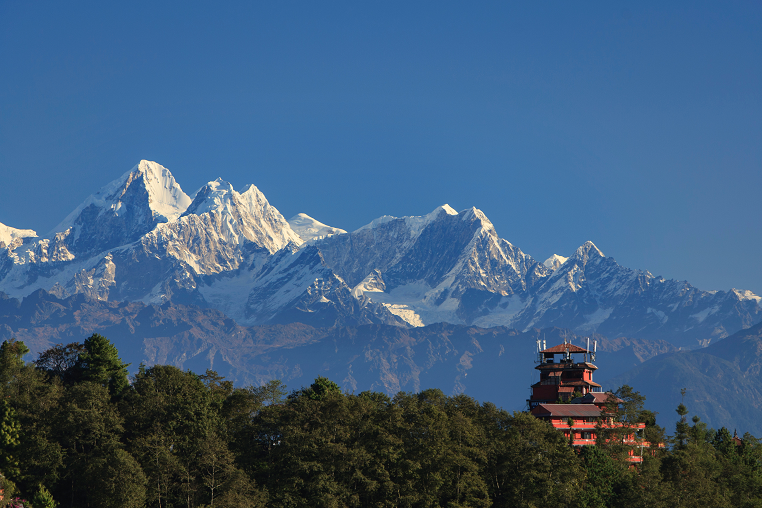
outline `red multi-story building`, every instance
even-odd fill
[[[595,349],[585,349],[567,342],[550,348],[545,348],[538,339],[538,353],[536,369],[540,371],[540,381],[532,385],[531,397],[527,400],[531,414],[550,423],[567,437],[573,446],[596,445],[598,425],[607,428],[620,427],[625,424],[613,421],[606,410],[607,405],[622,402],[610,393],[604,393],[600,384],[593,382],[593,374],[597,367],[592,363],[595,359]],[[645,423],[639,423],[634,425],[627,425],[633,432],[624,436],[624,444],[632,447],[629,460],[633,463],[642,462],[642,446],[649,446],[640,439]],[[635,453],[635,447],[641,447],[640,454]],[[578,361],[580,357],[574,355],[582,355],[582,361]]]

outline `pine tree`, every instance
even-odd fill
[[[58,508],[58,503],[54,499],[51,493],[47,489],[44,485],[40,485],[38,490],[32,499],[32,506],[35,508]]]
[[[685,447],[688,441],[689,435],[689,429],[690,427],[686,420],[686,416],[688,413],[687,407],[682,403],[680,403],[676,410],[681,419],[676,424],[676,431],[673,440],[674,445],[676,449],[681,449]]]
[[[78,367],[81,371],[81,376],[84,381],[90,381],[107,387],[112,397],[118,397],[129,387],[128,374],[126,369],[129,365],[122,362],[117,349],[108,339],[96,333],[84,341],[85,352],[80,353]]]

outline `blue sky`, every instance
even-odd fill
[[[168,166],[188,194],[219,175],[238,188],[253,182],[287,218],[302,211],[328,224],[352,230],[381,215],[421,215],[446,202],[458,210],[473,206],[484,210],[502,236],[541,261],[553,253],[568,255],[588,239],[623,265],[690,282],[703,289],[746,288],[762,294],[762,9],[760,2],[640,2],[522,2],[125,2],[28,2],[4,0],[0,10],[0,223],[46,233],[92,192],[146,158]]]

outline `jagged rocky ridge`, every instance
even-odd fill
[[[174,302],[218,309],[243,325],[301,322],[318,326],[381,324],[414,327],[440,322],[488,327],[505,326],[521,330],[554,326],[568,327],[579,333],[667,340],[679,346],[705,345],[762,320],[761,298],[747,291],[702,291],[685,282],[664,279],[643,271],[624,268],[588,241],[569,257],[554,256],[542,264],[499,236],[483,212],[475,208],[458,212],[445,205],[422,217],[382,217],[351,233],[325,225],[303,213],[287,221],[253,184],[238,192],[221,178],[209,183],[188,197],[168,170],[155,162],[142,161],[129,171],[91,196],[50,233],[41,239],[32,231],[0,226],[0,291],[21,298],[41,288],[63,298],[80,293],[94,300],[154,303]]]

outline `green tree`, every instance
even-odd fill
[[[7,395],[7,387],[19,372],[25,365],[23,358],[29,351],[29,350],[22,341],[16,341],[16,339],[10,339],[3,342],[0,346],[0,388],[3,394]]]
[[[135,377],[132,388],[119,404],[125,417],[127,450],[137,459],[148,479],[147,498],[151,504],[165,506],[176,504],[192,505],[199,504],[204,487],[200,475],[200,457],[199,446],[209,431],[219,425],[219,420],[209,391],[199,376],[173,366],[157,366],[142,368]]]
[[[235,389],[225,397],[220,411],[226,430],[230,435],[232,439],[249,429],[261,409],[269,405],[281,403],[286,395],[284,385],[278,380],[273,380],[260,387],[250,386],[246,388]]]
[[[580,507],[591,508],[605,508],[613,505],[615,496],[622,488],[627,476],[626,464],[614,460],[597,446],[584,446],[580,455],[586,479],[584,487],[579,492],[578,502]]]
[[[123,421],[106,387],[100,384],[87,381],[72,386],[64,393],[56,422],[56,439],[62,446],[65,454],[62,481],[55,493],[58,499],[71,500],[71,505],[86,506],[95,502],[96,493],[91,487],[91,478],[93,474],[103,468],[105,457],[114,457],[121,445],[120,439],[123,431]]]
[[[212,409],[218,413],[220,412],[225,401],[234,391],[234,386],[232,382],[226,380],[215,371],[207,369],[204,375],[199,376],[206,389]]]
[[[717,451],[726,457],[732,457],[736,456],[736,445],[727,428],[723,427],[716,431],[716,432],[712,439],[712,445],[715,449]]]
[[[19,371],[10,387],[11,399],[16,410],[22,431],[20,436],[21,442],[17,452],[21,473],[17,483],[22,492],[30,493],[35,491],[40,483],[51,486],[55,485],[63,469],[63,461],[64,451],[58,439],[58,417],[61,407],[61,399],[65,390],[58,381],[50,380],[46,374],[29,364]]]
[[[89,461],[86,471],[88,492],[87,499],[89,506],[100,508],[142,508],[146,501],[146,477],[137,461],[126,451],[116,446],[102,451],[93,460]]]
[[[58,503],[54,499],[52,495],[44,485],[40,485],[39,488],[32,499],[32,506],[35,508],[58,508]]]
[[[304,390],[302,394],[313,400],[322,400],[332,393],[332,394],[341,393],[340,387],[334,382],[324,377],[318,376],[308,389]]]
[[[687,422],[686,417],[688,410],[686,406],[681,402],[677,407],[676,411],[680,417],[679,421],[676,424],[676,430],[672,440],[674,447],[679,450],[683,448],[687,445],[689,436],[689,430],[690,426]]]
[[[477,401],[463,394],[448,398],[445,408],[449,422],[449,441],[447,461],[443,466],[448,468],[446,475],[447,482],[444,487],[444,497],[440,498],[443,505],[455,507],[465,506],[474,507],[487,507],[491,505],[487,483],[481,473],[487,459],[485,450],[486,438],[483,427],[479,424],[480,408]]]
[[[626,461],[635,448],[637,442],[642,440],[637,436],[637,425],[653,419],[653,413],[644,409],[645,397],[628,385],[623,385],[615,391],[607,396],[596,430],[596,445],[616,460]]]
[[[42,352],[35,361],[36,366],[46,372],[50,375],[59,378],[64,384],[71,384],[80,380],[76,377],[80,374],[77,368],[80,361],[80,355],[86,351],[85,346],[80,343],[75,342],[65,345],[61,344],[57,344]]]
[[[297,396],[292,396],[284,408],[273,408],[277,418],[278,440],[273,450],[271,471],[278,473],[270,475],[268,487],[271,501],[275,506],[299,505],[304,506],[340,506],[348,503],[349,494],[346,483],[342,481],[351,465],[348,459],[348,441],[351,429],[346,423],[350,418],[346,396],[334,390],[328,390],[318,398],[311,397],[309,391]],[[269,433],[263,438],[271,439]]]
[[[17,491],[16,486],[13,481],[12,481],[0,473],[0,493],[3,498],[0,502],[0,507],[8,506],[15,495]]]
[[[399,466],[394,468],[392,479],[399,486],[404,504],[430,507],[439,505],[444,493],[443,489],[448,485],[447,471],[450,465],[448,425],[449,419],[445,409],[447,398],[439,389],[429,389],[414,395],[399,392],[392,401],[402,410],[398,425],[394,431],[401,436],[404,450],[403,461]]]
[[[209,501],[209,506],[215,507],[215,495],[218,499],[223,487],[235,470],[233,454],[229,450],[226,442],[214,431],[210,429],[198,447],[199,457],[199,468],[201,477],[204,487],[206,487]]]
[[[19,463],[16,454],[16,452],[20,444],[20,436],[21,426],[18,420],[16,412],[8,399],[5,398],[0,401],[0,470],[6,475],[15,479],[19,478],[20,474]]]
[[[495,417],[489,437],[489,441],[495,440],[497,448],[492,451],[487,466],[487,472],[490,477],[492,497],[495,507],[571,506],[583,481],[583,472],[575,452],[569,447],[564,435],[548,423],[540,420],[529,414],[516,412],[511,415],[491,410]]]
[[[661,469],[663,453],[653,456],[646,454],[642,463],[633,470],[628,472],[629,481],[618,484],[619,491],[613,505],[629,508],[666,508],[672,506],[671,499],[671,485],[663,480]]]
[[[673,440],[675,444],[673,452],[662,460],[661,471],[664,479],[670,484],[670,505],[677,507],[727,507],[732,506],[726,492],[723,492],[720,480],[722,465],[717,459],[717,454],[707,438],[709,434],[705,425],[698,418],[694,418],[694,426],[689,426],[685,421],[685,416],[688,412],[686,407],[681,403],[678,407],[678,414],[682,417],[676,426],[676,434]]]
[[[278,426],[271,414],[266,418],[261,418],[261,411],[274,404],[279,405],[283,400],[286,394],[284,387],[280,381],[271,381],[260,387],[251,386],[247,388],[235,389],[224,401],[221,412],[221,417],[230,448],[235,456],[236,463],[249,474],[262,473],[269,471],[270,456],[273,450],[272,437],[268,431],[270,425]],[[265,484],[268,479],[264,478]]]
[[[127,368],[129,364],[122,363],[117,349],[108,339],[96,333],[84,341],[84,351],[79,354],[78,366],[83,380],[100,384],[107,387],[112,397],[119,397],[129,386]]]
[[[242,471],[234,469],[228,477],[225,483],[221,494],[217,501],[218,508],[256,508],[265,507],[267,500],[267,493],[256,488],[253,481]]]

